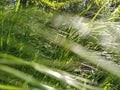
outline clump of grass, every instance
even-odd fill
[[[2,13],[0,19],[0,59],[0,67],[1,73],[0,84],[0,89],[23,89],[27,90],[42,89],[48,90],[63,89],[84,90],[82,89],[93,90],[102,90],[103,88],[107,89],[113,87],[110,85],[114,84],[118,89],[119,85],[115,83],[115,80],[120,78],[119,65],[114,62],[113,59],[117,59],[115,60],[119,62],[119,58],[113,57],[120,54],[115,50],[120,48],[112,45],[114,43],[119,45],[118,38],[119,40],[118,31],[119,25],[112,23],[108,22],[104,23],[104,22],[97,21],[89,25],[89,20],[84,19],[77,16],[72,17],[67,15],[56,17],[53,16],[49,13],[41,12],[40,10],[32,9],[21,10],[21,9],[17,12],[11,11]],[[109,35],[111,38],[109,43],[104,37],[104,33]],[[113,55],[110,60],[106,59],[108,55]],[[116,77],[111,80],[107,78],[115,76]],[[107,52],[104,56],[102,56],[103,52]],[[9,77],[7,73],[10,73]]]

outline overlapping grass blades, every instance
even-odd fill
[[[47,74],[48,75],[61,81],[67,83],[67,84],[77,88],[80,89],[82,89],[84,86],[85,85],[81,83],[76,80],[75,79],[74,77],[66,72],[58,70],[56,71],[57,70],[53,70],[41,64],[39,64],[35,62],[29,62],[18,58],[10,55],[4,54],[0,54],[0,57],[4,58],[0,60],[2,61],[0,63],[3,64],[10,64],[8,65],[12,64],[16,65],[14,64],[21,65],[27,65],[34,68],[36,70],[40,72],[41,73]],[[0,65],[0,69],[4,71],[12,74],[28,82],[29,83],[40,87],[40,88],[52,90],[56,90],[55,89],[49,86],[49,88],[47,85],[41,84],[42,83],[33,77],[27,74],[24,74],[24,73],[14,69],[10,67],[4,65]],[[87,85],[84,87],[92,90],[96,89],[101,90],[102,90],[102,89],[88,85]],[[83,80],[85,80],[84,78]],[[87,83],[87,80],[86,81]],[[46,86],[48,87],[45,87]]]
[[[108,28],[113,28],[110,32],[114,29],[117,30],[117,28],[114,28],[115,23],[113,26],[105,24],[105,25],[101,24],[101,27],[98,23],[94,23],[90,26],[89,27],[89,23],[80,21],[79,17],[75,16],[74,17],[70,17],[66,15],[61,17],[68,17],[66,18],[61,18],[61,22],[58,17],[53,17],[50,15],[52,14],[42,13],[38,10],[34,9],[25,9],[27,10],[22,10],[18,12],[9,12],[6,14],[4,14],[4,18],[0,18],[0,33],[1,42],[0,51],[0,70],[4,72],[10,73],[14,78],[18,77],[23,81],[19,83],[25,82],[23,83],[27,82],[27,87],[23,89],[34,90],[36,87],[38,90],[43,89],[47,90],[64,89],[71,89],[75,90],[77,89],[81,90],[85,89],[90,90],[101,90],[104,88],[100,88],[95,86],[88,82],[88,80],[84,78],[80,77],[81,79],[77,80],[74,78],[78,77],[72,74],[69,74],[66,69],[66,71],[63,71],[59,65],[55,65],[56,63],[66,67],[66,63],[70,61],[69,59],[76,61],[77,60],[74,60],[79,58],[79,62],[81,62],[81,58],[85,61],[86,61],[95,65],[94,66],[98,68],[99,71],[99,67],[107,71],[112,75],[113,73],[119,80],[120,76],[120,68],[118,64],[111,60],[107,60],[97,53],[102,51],[89,50],[88,46],[86,50],[86,45],[82,44],[84,40],[87,36],[91,36],[88,38],[93,38],[92,35],[96,38],[98,39],[98,40],[97,44],[101,44],[99,37],[95,36],[95,34],[99,34],[98,31],[102,31],[103,29],[108,30],[107,26],[112,26]],[[14,86],[10,86],[1,84],[0,88],[5,89],[10,88],[8,89],[13,88],[17,88],[17,86],[15,87],[15,83]],[[64,27],[73,27],[71,28],[72,34],[68,29],[69,33],[67,33],[67,31]],[[63,33],[58,32],[63,30],[68,35],[64,35]],[[58,54],[56,58],[53,58],[56,53]],[[113,48],[109,47],[109,51],[111,48],[114,52],[115,51]],[[65,65],[62,65],[62,62],[66,62]],[[61,56],[59,56],[60,51],[62,52]],[[110,35],[116,35],[114,31],[114,33]],[[119,45],[119,41],[115,43]],[[115,52],[113,53],[119,54],[119,52]],[[64,55],[66,55],[65,59],[63,59]],[[28,70],[32,68],[32,72]],[[33,74],[38,74],[38,77]],[[26,71],[22,70],[23,67]],[[57,23],[55,19],[55,18],[57,18]],[[67,50],[67,55],[66,52],[63,52]],[[56,60],[54,59],[60,59],[61,60]],[[21,88],[18,84],[18,89],[19,90],[19,86]],[[84,30],[86,31],[81,31],[79,30]],[[9,82],[8,80],[5,84]],[[95,42],[93,41],[93,43],[97,43]],[[115,48],[118,49],[118,47]],[[68,68],[71,69],[71,67]],[[71,57],[73,56],[74,58]]]

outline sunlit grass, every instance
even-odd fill
[[[1,72],[0,77],[5,74],[4,79],[0,78],[0,89],[14,89],[18,90],[22,89],[27,90],[43,89],[48,90],[57,90],[61,89],[70,90],[103,90],[103,88],[113,88],[108,84],[114,84],[116,88],[120,87],[115,82],[116,77],[120,83],[120,73],[119,58],[114,56],[119,55],[119,24],[115,23],[98,21],[94,22],[92,20],[92,24],[89,24],[90,20],[82,17],[76,16],[72,16],[64,14],[65,15],[56,15],[52,17],[52,15],[44,12],[42,14],[39,10],[33,9],[20,10],[21,11],[16,12],[12,11],[5,13],[1,14],[0,21],[0,68]],[[18,87],[14,81],[11,85],[9,80],[4,80],[8,75],[10,79],[18,79],[22,87],[19,84]],[[107,78],[114,77],[112,82]],[[76,72],[74,71],[77,69],[81,69]],[[111,56],[109,59],[107,55]],[[109,53],[107,54],[103,52]],[[78,63],[78,67],[77,64],[75,64]]]

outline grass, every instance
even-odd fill
[[[110,21],[104,22],[101,20],[95,21],[96,16],[92,18],[92,22],[93,23],[89,24],[91,20],[77,16],[73,16],[65,14],[60,15],[56,15],[49,13],[42,12],[39,10],[32,8],[24,10],[20,9],[17,13],[12,10],[0,13],[0,89],[5,90],[46,90],[119,90],[120,86],[119,81],[120,83],[120,72],[119,51],[120,53],[119,44],[120,44],[119,39],[119,27],[120,27],[119,23],[108,22]]]

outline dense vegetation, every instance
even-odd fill
[[[120,26],[120,0],[16,0],[1,0],[0,3],[0,90],[119,90],[120,88]]]

